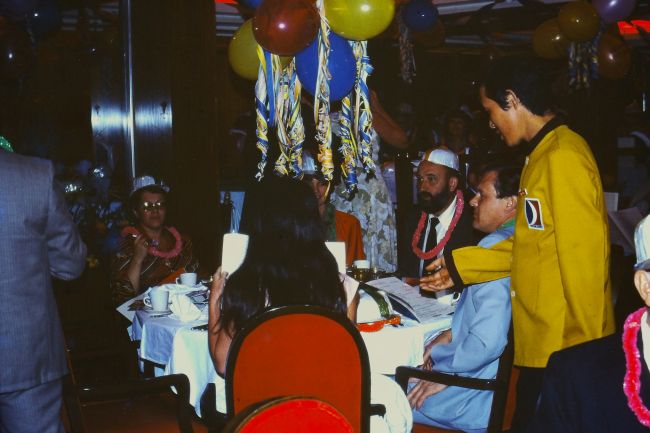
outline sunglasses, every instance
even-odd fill
[[[141,209],[146,212],[150,212],[154,210],[162,210],[166,209],[166,204],[167,203],[158,201],[159,202],[145,202],[141,204]]]

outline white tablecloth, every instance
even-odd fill
[[[207,331],[191,330],[194,326],[205,324],[207,320],[200,320],[193,322],[182,322],[172,316],[155,318],[149,318],[147,311],[138,311],[131,328],[131,337],[135,340],[141,340],[140,357],[165,367],[156,371],[156,375],[181,373],[186,375],[190,383],[190,402],[200,416],[200,399],[208,383],[214,383],[217,391],[217,410],[226,413],[224,380],[216,374],[209,355],[207,335]],[[416,366],[422,364],[425,335],[449,327],[452,317],[444,317],[438,322],[422,325],[409,321],[398,327],[388,326],[377,332],[361,333],[369,355],[371,374],[371,399],[373,403],[381,403],[387,407],[386,418],[372,417],[371,433],[394,433],[411,431],[412,415],[408,402],[398,385],[381,374],[394,374],[395,368],[400,365]]]

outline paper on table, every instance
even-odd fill
[[[129,310],[129,306],[136,300],[142,300],[148,292],[148,290],[127,301],[116,308],[117,311],[125,317],[131,322],[133,322],[135,315],[135,310]]]
[[[421,323],[427,323],[436,321],[442,316],[449,315],[455,311],[455,307],[450,305],[443,304],[435,299],[420,295],[419,288],[410,286],[395,277],[389,277],[368,282],[368,284],[384,291],[389,295],[389,299],[393,295],[401,301],[405,301],[415,315],[415,318]]]

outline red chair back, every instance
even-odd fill
[[[264,403],[258,403],[248,407],[229,422],[222,433],[257,433],[261,432],[270,433],[354,433],[352,426],[336,408],[322,401],[297,397],[287,397],[275,399]]]
[[[253,319],[236,335],[229,352],[226,370],[226,392],[228,416],[233,417],[250,405],[273,398],[291,396],[303,396],[318,399],[335,407],[350,423],[356,433],[367,433],[369,429],[369,368],[366,348],[357,330],[345,316],[320,307],[291,306],[272,309]]]

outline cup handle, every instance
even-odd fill
[[[181,284],[180,276],[179,278],[178,276],[175,280],[176,285],[177,284]]]
[[[150,297],[146,297],[144,298],[143,299],[143,304],[144,302],[145,306],[147,306],[152,308],[151,300]]]

